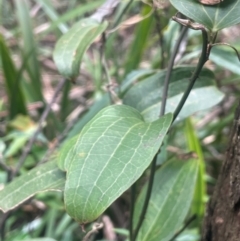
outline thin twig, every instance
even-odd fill
[[[104,225],[102,224],[104,223],[94,223],[92,227],[92,231],[91,229],[85,236],[82,241],[89,241],[89,240],[91,236],[92,235],[98,232],[98,230],[102,229]]]
[[[4,162],[1,156],[0,158],[0,167],[5,171],[8,173],[12,172],[11,171],[11,170]]]
[[[168,241],[174,241],[187,227],[196,219],[196,215],[193,215],[193,216],[188,219],[190,220],[187,220],[184,226]]]
[[[181,31],[177,41],[175,45],[174,49],[169,62],[165,78],[164,84],[162,97],[162,101],[160,113],[160,118],[163,114],[164,116],[166,106],[168,90],[171,75],[174,64],[175,59],[179,49],[181,43],[188,29],[187,27],[183,27]]]
[[[102,218],[102,221],[104,225],[103,231],[104,235],[104,238],[109,241],[115,241],[117,238],[117,236],[114,230],[114,226],[112,221],[109,217],[109,216],[104,215]]]
[[[44,123],[51,110],[52,106],[55,102],[57,97],[67,80],[68,79],[62,79],[64,80],[60,81],[49,104],[46,107],[40,119],[38,127],[32,137],[28,142],[17,165],[15,170],[12,172],[11,179],[13,179],[18,173],[30,151],[38,135],[41,131],[43,127],[43,123]]]
[[[104,73],[107,80],[107,85],[110,89],[112,83],[108,68],[107,63],[106,61],[104,52],[106,44],[106,36],[104,32],[102,35],[101,41],[102,39],[101,43],[102,42],[100,50],[100,57],[102,65],[102,69]],[[111,104],[115,103],[114,102],[112,95],[110,91],[108,91],[110,100],[111,100]]]
[[[154,11],[154,15],[156,22],[156,27],[158,35],[160,51],[161,59],[161,64],[160,69],[163,69],[165,65],[164,56],[164,37],[163,39],[162,29],[160,17],[157,11],[157,9],[156,7]]]
[[[11,212],[10,211],[5,213],[4,212],[1,216],[0,223],[0,240],[4,240],[5,232],[4,233],[5,229],[6,222],[7,220],[10,215]]]

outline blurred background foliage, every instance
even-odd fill
[[[41,116],[46,107],[51,101],[57,87],[63,78],[58,72],[52,58],[52,54],[55,44],[62,34],[67,32],[73,24],[84,17],[91,15],[105,0],[71,0],[67,1],[57,0],[0,0],[0,135],[0,190],[9,180],[9,173],[17,167],[24,148],[36,130]],[[127,82],[136,69],[147,70],[164,69],[167,65],[179,31],[179,25],[170,19],[177,12],[168,1],[163,1],[157,6],[157,16],[151,13],[152,7],[140,1],[135,1],[124,15],[119,25],[117,21],[127,3],[123,0],[120,5],[109,18],[110,25],[107,30],[113,30],[108,33],[104,51],[111,83],[106,78],[102,67],[101,50],[101,41],[99,37],[86,53],[81,68],[81,73],[74,83],[67,81],[51,106],[51,110],[44,122],[43,131],[38,134],[30,153],[18,172],[25,173],[44,160],[49,158],[49,152],[54,151],[61,141],[78,134],[87,121],[93,117],[96,112],[110,103],[107,92],[114,92],[115,88],[125,81]],[[167,158],[193,150],[201,146],[200,155],[204,156],[207,171],[204,175],[208,195],[203,198],[207,200],[213,189],[228,142],[229,131],[233,118],[234,111],[239,98],[239,82],[240,71],[238,59],[232,50],[226,47],[215,47],[212,52],[206,67],[214,71],[217,85],[225,95],[224,100],[217,106],[209,110],[199,112],[185,122],[179,122],[169,137],[167,152],[161,154],[159,164],[165,162]],[[82,232],[78,225],[65,213],[61,195],[56,193],[48,194],[42,193],[27,202],[14,213],[0,214],[0,224],[1,236],[5,241],[24,240],[39,240],[38,237],[49,237],[41,240],[47,241],[57,240],[61,241],[78,240],[82,237]],[[124,240],[125,229],[128,225],[129,211],[129,193],[125,193],[107,210],[106,215],[116,228],[119,240]],[[197,57],[201,46],[200,32],[190,30],[181,47],[175,64],[196,64]],[[240,30],[238,25],[219,32],[218,41],[231,43],[240,51]],[[195,224],[187,234],[183,233],[177,240],[198,240],[199,225]],[[99,240],[109,239],[102,230],[95,238]],[[198,211],[203,214],[203,209]],[[146,71],[146,75],[152,74]],[[194,136],[188,134],[194,132]],[[194,142],[195,147],[190,144]]]

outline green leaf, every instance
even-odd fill
[[[240,23],[240,0],[225,0],[219,4],[210,6],[211,5],[202,5],[199,1],[195,0],[169,0],[176,9],[189,18],[197,22],[202,24],[210,30],[210,31],[215,32],[233,25]]]
[[[107,107],[101,111],[85,126],[80,134],[64,147],[60,151],[59,161],[61,168],[64,167],[67,171],[67,177],[64,194],[64,198],[66,209],[69,215],[82,224],[90,222],[94,220],[102,214],[108,206],[133,184],[142,174],[149,165],[160,147],[165,136],[172,122],[172,114],[168,114],[152,123],[145,123],[142,117],[138,111],[128,106],[122,105],[116,105]]]
[[[19,177],[15,179],[2,190],[0,192],[0,210],[6,212],[13,209],[31,197],[40,192],[47,191],[62,191],[65,181],[65,175],[57,166],[55,161],[51,161],[44,164],[33,169],[26,174]]]
[[[150,201],[145,218],[137,238],[138,241],[169,241],[173,236],[181,227],[190,207],[194,192],[198,168],[198,161],[183,161],[177,160],[175,161],[170,161],[157,171],[154,178],[154,183],[151,196]],[[147,187],[147,185],[145,185],[137,200],[134,212],[134,225],[138,222],[142,208]]]
[[[106,30],[107,26],[107,22],[100,23],[93,19],[89,18],[86,18],[81,20],[77,23],[64,35],[60,38],[56,45],[53,55],[54,60],[60,73],[64,76],[68,78],[73,78],[79,75],[80,64],[82,57],[86,50],[93,42],[96,38],[98,36]]]
[[[131,88],[125,95],[123,99],[123,103],[131,106],[139,110],[144,117],[145,121],[153,121],[157,119],[159,115],[160,108],[163,89],[165,79],[166,71],[164,70],[140,82]],[[215,105],[221,101],[224,97],[223,93],[218,90],[215,86],[213,81],[214,77],[213,73],[209,70],[203,69],[190,94],[183,108],[178,116],[176,120],[178,121],[183,119],[198,111],[209,108]],[[166,108],[166,112],[173,112],[177,106],[184,92],[187,88],[189,82],[189,78],[194,70],[194,67],[185,66],[184,66],[173,69],[170,80],[167,103]]]

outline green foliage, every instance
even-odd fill
[[[145,123],[140,115],[136,110],[124,105],[118,106],[111,106],[104,109],[97,114],[83,129],[80,134],[70,141],[66,145],[60,152],[61,167],[67,171],[67,177],[64,195],[64,199],[67,212],[77,221],[82,224],[93,221],[118,197],[125,191],[139,178],[150,163],[161,145],[163,139],[167,132],[172,120],[172,115],[169,114],[152,123]]]
[[[146,121],[155,121],[159,116],[159,112],[162,100],[162,96],[164,83],[166,75],[166,70],[164,70],[149,77],[148,77],[132,87],[125,95],[123,98],[123,103],[131,106],[135,108],[140,111]],[[212,72],[206,69],[204,69],[199,77],[200,81],[195,84],[192,91],[189,96],[182,110],[178,116],[177,120],[181,120],[196,112],[213,106],[220,102],[223,99],[224,95],[215,87],[213,82],[214,76]],[[168,95],[168,101],[166,107],[166,112],[173,112],[177,106],[183,94],[186,89],[189,82],[188,78],[190,74],[194,69],[194,67],[188,66],[181,67],[177,67],[172,71],[170,81]]]
[[[226,28],[236,24],[240,23],[240,18],[239,14],[240,8],[240,0],[229,0],[223,1],[215,6],[202,5],[199,1],[187,0],[170,0],[170,1],[176,9],[185,15],[189,18],[192,19],[198,23],[201,23],[211,31],[216,32],[224,28]]]
[[[56,64],[61,74],[65,77],[72,79],[79,75],[79,69],[81,61],[83,55],[86,50],[96,38],[98,36],[106,30],[107,26],[107,22],[100,23],[95,20],[90,18],[86,18],[81,20],[77,23],[69,30],[67,34],[63,35],[58,42],[55,49],[53,56]]]
[[[141,229],[137,240],[142,241],[167,241],[171,239],[175,233],[181,226],[188,212],[192,199],[194,191],[199,163],[195,160],[187,161],[186,162],[179,160],[172,160],[166,164],[155,173],[153,189],[148,209]],[[141,192],[136,202],[134,221],[137,223],[146,193],[146,185]]]
[[[4,122],[0,124],[0,209],[7,214],[0,216],[0,234],[8,241],[22,240],[37,241],[69,241],[82,240],[84,235],[78,224],[92,233],[89,223],[97,220],[101,222],[102,214],[109,216],[114,223],[121,223],[114,231],[129,241],[170,241],[184,227],[185,231],[174,240],[198,240],[202,220],[204,215],[208,173],[205,166],[206,159],[213,176],[208,181],[214,182],[219,169],[215,161],[226,142],[226,127],[231,121],[232,115],[224,116],[223,110],[214,115],[209,109],[227,100],[229,95],[235,95],[229,91],[239,78],[239,63],[235,55],[240,45],[236,39],[236,50],[214,45],[219,30],[239,23],[240,0],[225,1],[213,6],[202,5],[198,0],[169,0],[173,7],[160,1],[128,1],[114,1],[119,7],[113,12],[116,6],[108,5],[109,1],[72,1],[28,0],[7,1],[0,0],[0,4],[8,12],[12,19],[7,22],[6,13],[0,16],[2,28],[5,34],[0,36],[0,85],[3,78],[6,91],[0,95],[0,117]],[[70,83],[58,85],[49,106],[42,111],[50,91],[59,80],[59,74],[77,84]],[[179,31],[179,24],[168,19],[175,12],[174,7],[189,19],[173,18],[190,30],[184,38],[183,30]],[[198,220],[185,228],[191,215],[197,216]],[[41,107],[32,111],[30,107],[36,101],[41,101]],[[205,64],[209,57],[216,66]],[[30,206],[31,219],[25,215]],[[52,54],[58,73],[52,66]],[[127,220],[119,221],[126,217],[126,211],[130,214]],[[122,224],[126,222],[130,224],[127,230]],[[175,44],[182,42],[175,52]],[[222,82],[231,88],[221,87]],[[94,240],[106,240],[106,236]],[[63,94],[57,97],[63,87]],[[175,58],[175,67],[171,67]],[[25,202],[31,198],[33,202]],[[115,214],[116,206],[119,213]],[[14,45],[9,40],[15,40]]]

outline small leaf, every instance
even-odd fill
[[[54,60],[60,73],[64,76],[68,78],[73,78],[79,75],[80,64],[82,57],[86,50],[93,42],[96,38],[98,36],[106,30],[107,26],[107,22],[100,23],[93,19],[89,18],[86,18],[81,20],[77,23],[64,35],[60,38],[56,45],[53,55]]]
[[[61,171],[58,168],[55,161],[51,161],[44,164],[33,169],[27,173],[15,179],[2,190],[0,192],[0,210],[6,212],[13,209],[31,197],[40,192],[47,191],[62,191],[65,181],[65,174]]]
[[[161,71],[156,74],[150,77],[143,80],[128,90],[123,99],[123,103],[131,106],[139,110],[144,117],[145,121],[149,122],[157,119],[158,118],[162,95],[166,72],[167,71]],[[183,119],[198,111],[206,109],[211,107],[215,105],[221,101],[224,97],[223,93],[218,90],[215,86],[213,81],[214,77],[213,73],[209,70],[203,69],[190,94],[183,108],[179,114],[176,120],[178,121]],[[183,94],[187,88],[192,71],[194,71],[194,67],[184,66],[173,69],[170,80],[167,103],[166,108],[166,112],[174,112]]]
[[[211,6],[209,5],[204,5],[197,0],[169,0],[176,9],[189,18],[197,22],[202,24],[210,30],[210,31],[215,32],[233,25],[240,23],[240,0],[225,0],[219,4]]]
[[[65,187],[64,198],[66,209],[69,215],[82,224],[90,222],[99,217],[111,203],[115,200],[135,182],[149,165],[160,147],[165,136],[172,121],[172,114],[168,114],[152,123],[145,123],[142,117],[138,111],[128,106],[120,105],[116,105],[107,107],[101,111],[85,126],[80,134],[74,139],[75,143],[71,148],[63,147],[60,151],[60,157],[61,167],[65,167],[67,171],[67,179]]]
[[[139,241],[169,241],[182,225],[184,220],[186,217],[192,201],[197,176],[198,166],[198,161],[183,161],[177,160],[175,161],[170,161],[157,171],[154,178],[154,183],[150,200],[146,215],[137,239]],[[137,224],[141,212],[147,187],[147,185],[145,185],[137,200],[134,217],[134,224]]]

